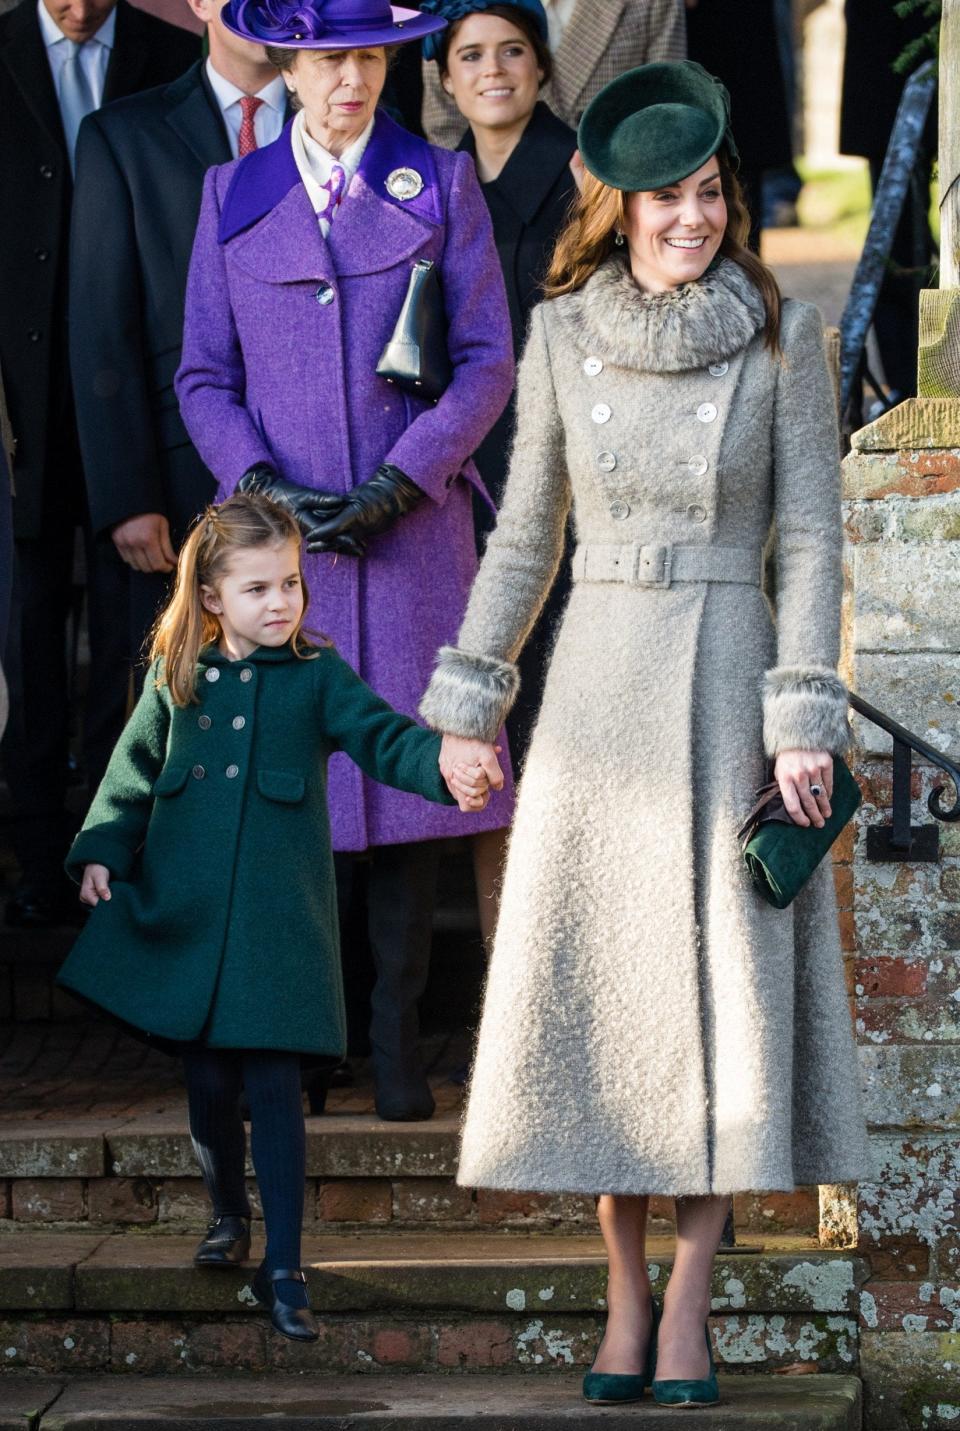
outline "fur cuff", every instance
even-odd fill
[[[490,742],[494,740],[514,702],[519,690],[519,673],[516,664],[480,655],[470,655],[456,648],[447,646],[440,649],[436,668],[419,708],[420,714],[428,725],[435,730]]]
[[[826,750],[836,755],[845,751],[850,741],[847,689],[835,671],[828,668],[779,667],[765,673],[763,693],[764,744],[766,754],[771,758],[787,749]]]

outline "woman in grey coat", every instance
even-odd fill
[[[656,1349],[655,1398],[670,1405],[713,1400],[718,1393],[704,1336],[711,1268],[731,1192],[858,1179],[867,1164],[857,1065],[845,994],[830,865],[824,862],[791,908],[776,912],[751,891],[735,834],[770,761],[796,821],[820,826],[829,812],[833,754],[848,744],[847,695],[838,675],[841,537],[837,421],[817,310],[781,297],[771,273],[744,246],[748,221],[736,180],[725,90],[694,63],[642,66],[606,88],[586,111],[578,139],[589,175],[578,211],[560,241],[519,373],[517,430],[504,505],[476,580],[456,648],[444,648],[421,710],[446,735],[444,761],[479,759],[497,782],[490,744],[516,694],[516,658],[555,578],[571,508],[576,532],[572,593],[562,621],[520,791],[464,1129],[460,1182],[495,1188],[595,1192],[610,1259],[608,1330],[584,1389],[589,1400],[634,1400],[653,1379],[653,1321],[643,1244],[648,1194],[677,1197],[677,1250]],[[760,572],[775,535],[773,603],[764,596]]]

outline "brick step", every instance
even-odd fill
[[[596,1408],[584,1403],[571,1379],[513,1374],[493,1377],[390,1376],[377,1379],[267,1376],[263,1377],[194,1378],[184,1383],[162,1378],[86,1378],[64,1383],[5,1377],[0,1387],[11,1390],[6,1410],[0,1410],[0,1431],[205,1431],[239,1431],[281,1423],[292,1431],[342,1431],[345,1426],[384,1431],[407,1425],[414,1431],[505,1431],[593,1431],[598,1420],[632,1426],[640,1415],[644,1425],[676,1425],[676,1412],[656,1406],[648,1396],[642,1407]],[[861,1426],[861,1386],[856,1376],[820,1375],[796,1378],[746,1376],[725,1381],[720,1407],[685,1411],[682,1424],[691,1431],[845,1431],[858,1431]]]
[[[280,1341],[254,1303],[249,1281],[255,1266],[202,1272],[191,1265],[195,1238],[19,1232],[6,1237],[0,1275],[0,1356],[8,1369],[163,1372],[236,1366],[253,1371],[281,1368],[328,1371],[581,1367],[591,1360],[602,1327],[606,1272],[601,1239],[590,1235],[456,1233],[308,1236],[303,1247],[312,1303],[324,1330],[319,1345],[305,1348]],[[855,1370],[857,1363],[859,1290],[867,1267],[850,1254],[825,1252],[796,1239],[777,1251],[731,1253],[718,1258],[713,1285],[713,1332],[719,1362],[731,1368],[768,1369],[801,1363],[831,1371]],[[670,1241],[653,1240],[649,1250],[651,1279],[658,1295],[665,1286],[672,1258]]]
[[[159,1231],[200,1231],[207,1222],[208,1206],[186,1125],[183,1106],[158,1115],[0,1125],[0,1217],[13,1226],[44,1224],[59,1228],[152,1226]],[[446,1109],[426,1123],[384,1124],[372,1114],[336,1114],[307,1120],[307,1187],[305,1224],[309,1229],[370,1227],[419,1228],[439,1222],[451,1228],[536,1228],[573,1231],[597,1227],[592,1196],[522,1194],[460,1188],[455,1182],[459,1137],[459,1109]],[[735,1200],[737,1229],[743,1233],[817,1235],[819,1212],[817,1188],[805,1188],[792,1193],[744,1194]],[[654,1222],[664,1231],[673,1217],[672,1199],[653,1199]],[[251,1166],[250,1196],[255,1216],[260,1212]]]

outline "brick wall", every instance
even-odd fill
[[[861,1360],[867,1395],[867,1426],[879,1428],[940,1428],[960,1423],[960,848],[960,825],[941,825],[939,863],[878,864],[866,861],[864,828],[890,819],[891,791],[890,738],[867,722],[857,720],[857,771],[865,796],[854,836],[841,851],[837,874],[843,910],[845,952],[875,1164],[872,1181],[858,1187],[855,1207],[860,1250],[872,1270],[861,1296]],[[858,694],[957,760],[960,752],[960,447],[944,447],[943,430],[926,404],[909,402],[857,435],[844,465],[844,513],[848,539],[845,614],[846,672]],[[925,801],[935,779],[933,767],[916,764],[912,781],[913,824],[931,823]]]

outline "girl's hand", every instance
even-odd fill
[[[489,801],[489,778],[480,764],[471,765],[456,764],[447,783],[451,792],[459,802],[466,801],[468,809],[475,810],[483,809]]]
[[[102,898],[109,902],[111,895],[109,887],[110,873],[108,868],[99,864],[88,864],[85,868],[81,884],[79,898],[82,903],[95,907]]]
[[[831,813],[830,799],[833,785],[833,757],[826,751],[786,750],[777,756],[774,768],[774,777],[778,783],[785,806],[793,821],[800,826],[822,828]],[[811,786],[820,786],[820,795],[812,794]]]
[[[438,764],[451,793],[464,813],[483,809],[488,802],[490,788],[497,790],[503,788],[504,778],[497,759],[503,748],[480,741],[444,734]]]

